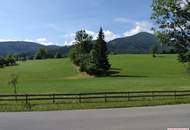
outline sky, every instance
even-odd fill
[[[151,32],[152,23],[150,18],[151,14],[151,8],[152,0],[0,0],[0,41],[28,41],[37,42],[41,44],[48,45],[71,45],[74,39],[76,31],[84,29],[95,38],[101,26],[103,27],[106,38],[106,41],[109,41],[119,37],[131,36],[140,32]]]

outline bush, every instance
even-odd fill
[[[6,62],[7,66],[10,65],[15,65],[16,63],[16,58],[15,60],[14,56],[10,55],[8,57],[7,55]]]
[[[54,57],[55,58],[59,59],[63,57],[62,56],[59,52],[57,52]]]
[[[80,61],[79,54],[78,55],[76,47],[73,47],[70,51],[69,56],[73,63],[78,66],[80,65]]]
[[[40,60],[41,59],[47,59],[48,57],[48,53],[46,49],[41,49],[43,48],[39,49],[36,53],[34,57],[34,59]]]
[[[16,65],[16,58],[15,60],[14,56],[10,55],[5,58],[6,57],[0,57],[0,67],[2,68],[6,66],[11,66]]]

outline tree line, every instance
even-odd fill
[[[16,65],[16,60],[14,56],[13,55],[9,55],[5,57],[0,57],[0,67],[2,68],[8,66],[12,66]]]
[[[34,60],[50,59],[59,58],[63,58],[66,56],[64,55],[63,55],[57,51],[48,50],[44,48],[42,48],[38,49],[35,53],[28,52],[25,52],[17,54],[14,55],[14,56],[17,61],[21,61]]]
[[[58,58],[56,59],[60,58],[64,58],[63,57],[59,52],[54,53],[56,54],[49,52],[47,49],[41,48],[34,54],[34,58],[33,59],[39,60],[43,59],[47,59]]]
[[[109,63],[108,56],[108,51],[105,39],[105,36],[102,28],[101,27],[98,36],[96,40],[93,40],[93,38],[91,35],[87,34],[85,30],[83,30],[76,32],[75,43],[75,44],[70,51],[70,58],[74,65],[79,66],[81,72],[85,72],[91,75],[100,76],[109,75],[109,71],[111,67],[111,64]]]
[[[7,66],[13,66],[18,64],[15,62],[20,61],[35,60],[50,59],[54,58],[59,59],[57,58],[61,58],[65,57],[63,56],[58,52],[54,53],[49,52],[45,49],[44,48],[40,48],[35,54],[27,53],[22,53],[13,55],[1,56],[0,59],[0,68],[3,68]]]

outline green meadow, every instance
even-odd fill
[[[13,89],[8,84],[12,74],[18,74],[19,78],[17,87],[18,93],[80,93],[89,92],[128,91],[139,91],[166,90],[190,90],[190,75],[187,73],[185,65],[178,62],[176,55],[161,55],[156,58],[153,58],[152,55],[111,55],[109,59],[112,65],[113,74],[108,77],[95,77],[89,76],[84,73],[80,73],[77,69],[77,67],[73,66],[70,60],[66,58],[64,59],[43,60],[35,61],[18,62],[19,65],[11,67],[1,68],[0,71],[0,94],[13,93]]]

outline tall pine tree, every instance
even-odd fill
[[[109,63],[108,57],[108,53],[107,44],[106,46],[107,42],[103,39],[105,38],[104,33],[102,27],[101,27],[99,32],[98,37],[94,46],[94,50],[96,51],[96,56],[97,54],[96,59],[97,57],[96,62],[96,64],[97,68],[105,72],[109,70],[111,66]]]

